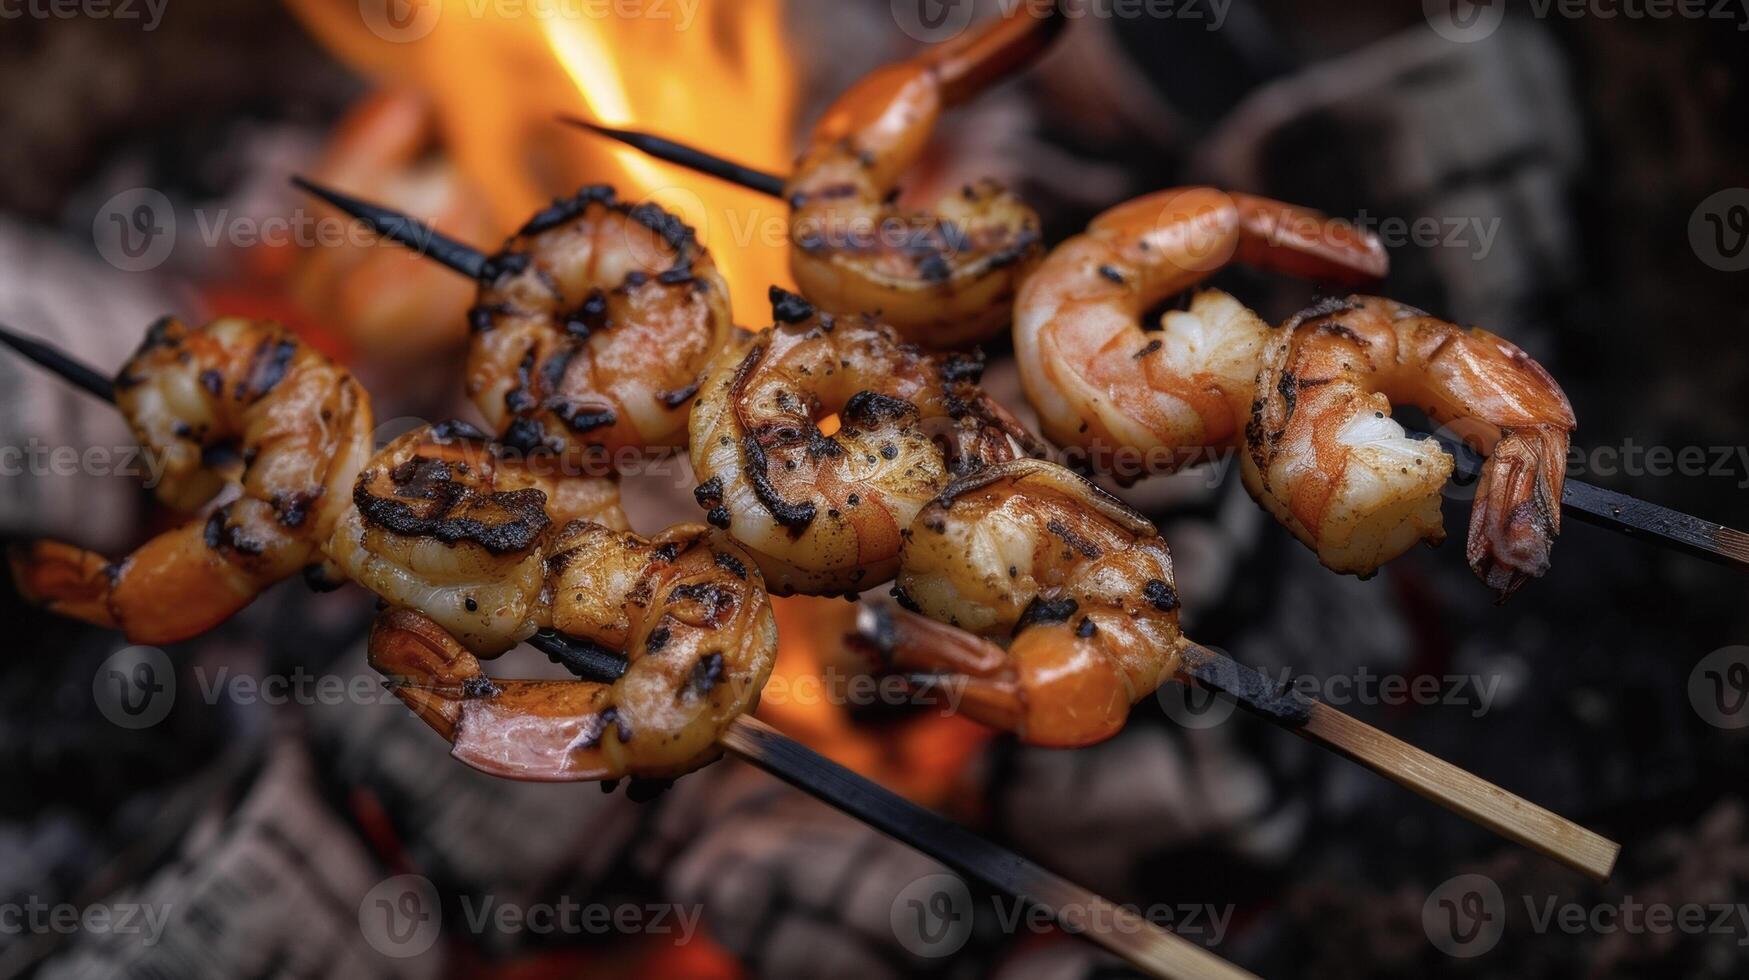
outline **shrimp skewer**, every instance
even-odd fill
[[[1578,481],[1567,480],[1561,498],[1562,509],[1585,522],[1735,568],[1749,570],[1749,533]],[[677,142],[641,132],[611,129],[576,120],[569,121],[623,142],[653,156],[775,196],[780,193],[784,178],[758,171]],[[1293,230],[1276,228],[1251,248],[1298,250],[1292,240],[1303,237],[1308,227],[1295,219]],[[1361,253],[1375,250],[1348,236],[1337,223],[1325,226],[1325,233],[1335,233],[1329,242],[1344,251],[1351,245],[1362,245]],[[1300,275],[1328,276],[1328,272],[1308,271],[1287,256],[1276,255],[1284,264],[1278,269]],[[1168,446],[1163,455],[1180,463],[1197,453],[1180,453]],[[1231,298],[1214,291],[1218,314]],[[1228,333],[1218,321],[1208,333],[1216,338]],[[1256,332],[1253,327],[1241,323],[1238,333],[1242,337]],[[1382,275],[1384,267],[1381,261],[1367,277]],[[1350,281],[1341,274],[1329,277],[1336,282]],[[1241,253],[1246,260],[1256,259],[1252,252]],[[1214,345],[1198,344],[1205,350],[1216,349]],[[1223,398],[1231,389],[1220,388]]]
[[[1150,522],[1072,472],[1051,462],[1023,459],[1005,462],[955,482],[917,516],[902,557],[897,601],[916,612],[874,606],[859,618],[860,635],[890,669],[957,692],[960,712],[1036,745],[1071,748],[1107,739],[1122,729],[1132,705],[1169,680],[1190,680],[1225,691],[1260,715],[1343,754],[1473,820],[1598,879],[1607,878],[1619,846],[1322,704],[1276,688],[1268,679],[1188,640],[1179,629],[1179,604],[1168,547]]]
[[[37,541],[14,548],[9,556],[15,581],[25,597],[63,615],[123,631],[135,643],[168,643],[192,637],[227,619],[269,586],[320,560],[320,544],[348,504],[351,482],[370,451],[371,411],[368,396],[347,371],[278,326],[231,317],[193,331],[169,318],[156,323],[113,383],[114,398],[144,450],[163,458],[163,478],[153,491],[164,504],[187,514],[206,508],[202,516],[157,536],[120,561],[55,541]]]
[[[1503,598],[1547,568],[1558,519],[1571,409],[1554,379],[1519,349],[1487,332],[1467,331],[1389,301],[1360,298],[1307,310],[1276,331],[1227,294],[1205,290],[1184,313],[1168,313],[1152,340],[1141,330],[1140,313],[1236,259],[1299,275],[1353,283],[1384,274],[1386,261],[1375,240],[1321,216],[1275,202],[1196,187],[1146,196],[1112,209],[1051,253],[1016,302],[1016,349],[1025,388],[1053,439],[1088,450],[1091,466],[1104,470],[1118,451],[1141,451],[1139,466],[1116,470],[1121,480],[1202,458],[1207,450],[1245,446],[1241,470],[1251,494],[1334,570],[1366,576],[1419,540],[1441,541],[1440,491],[1452,472],[1452,460],[1433,440],[1410,438],[1389,414],[1392,403],[1417,405],[1489,454],[1473,513],[1466,556],[1475,572]]]
[[[982,29],[928,49],[913,59],[877,69],[840,96],[823,114],[783,191],[792,208],[790,269],[805,296],[823,308],[840,313],[876,313],[910,339],[934,346],[963,346],[985,338],[1006,324],[1013,291],[1043,253],[1038,218],[1016,197],[993,181],[982,181],[940,201],[932,212],[904,211],[892,201],[899,179],[918,162],[941,111],[966,100],[1036,57],[1066,24],[1062,11],[1054,6],[1046,14],[1016,13],[992,21]]]
[[[481,507],[480,499],[525,491],[545,501],[545,491],[474,453],[482,435],[450,423],[409,434],[372,462],[394,460],[386,487],[366,471],[358,493],[384,495],[406,511],[372,505],[384,532],[376,544],[386,555],[413,553],[405,547],[383,547],[383,537],[435,535],[495,542],[513,567],[535,551],[550,575],[530,620],[534,643],[568,666],[592,674],[596,683],[497,682],[483,676],[477,655],[410,603],[389,610],[372,636],[373,662],[389,676],[398,694],[471,765],[514,778],[562,780],[683,771],[715,757],[711,745],[689,757],[706,725],[717,728],[717,742],[755,764],[984,881],[1050,908],[1068,899],[1104,902],[877,789],[748,718],[774,643],[767,612],[756,613],[738,658],[699,656],[685,676],[694,698],[675,692],[675,668],[646,668],[640,676],[657,691],[623,687],[638,634],[645,658],[670,646],[673,628],[664,619],[651,626],[650,597],[667,588],[663,612],[717,640],[720,627],[763,595],[746,583],[758,574],[727,543],[712,543],[703,581],[662,576],[709,532],[699,527],[671,529],[650,542],[600,525],[573,521],[558,539],[510,501]],[[1037,461],[1015,460],[960,483],[918,519],[937,540],[922,543],[908,584],[944,613],[994,632],[1022,598],[944,542],[983,542],[970,553],[986,560],[1031,552],[1025,582],[1013,563],[1013,589],[1033,589],[1014,624],[1035,635],[1027,669],[1007,669],[1009,653],[988,640],[919,616],[894,612],[876,633],[878,647],[907,669],[956,671],[986,679],[969,712],[1034,739],[1084,742],[1116,731],[1125,706],[1171,675],[1182,672],[1231,692],[1250,707],[1474,819],[1596,877],[1606,876],[1618,847],[1321,704],[1304,705],[1178,634],[1169,554],[1145,521],[1068,471]],[[681,747],[600,748],[603,734],[625,735],[620,704],[648,708]],[[1179,949],[1165,934],[1144,933],[1145,942],[1107,942],[1112,950],[1176,976]],[[980,535],[950,528],[948,521],[978,523],[987,513],[1013,534]],[[60,371],[77,363],[44,347],[26,345],[32,357]],[[1060,628],[1086,599],[1088,610],[1069,637]],[[1047,690],[1068,700],[1052,710],[1033,694]],[[1009,507],[998,486],[1035,499]],[[1055,557],[1036,543],[1047,536],[1066,545]],[[1114,624],[1116,637],[1095,641],[1100,622]],[[610,507],[600,495],[583,495],[584,507]],[[574,734],[562,744],[548,730],[556,725]],[[392,605],[412,594],[383,590]],[[1077,561],[1088,561],[1096,573],[1075,572]],[[1129,595],[1141,575],[1141,601]],[[625,576],[642,561],[634,586]],[[981,498],[978,508],[955,502]]]
[[[844,93],[823,113],[789,179],[779,178],[702,154],[667,140],[572,119],[567,122],[784,199],[791,206],[790,267],[803,295],[820,308],[839,314],[872,314],[894,327],[911,342],[935,348],[967,346],[990,337],[1007,323],[1015,290],[1043,252],[1037,214],[991,179],[971,184],[922,211],[904,208],[895,202],[899,181],[919,160],[942,111],[966,101],[1031,62],[1047,48],[1067,22],[1060,3],[1045,11],[1025,10],[996,18],[981,28],[870,73]]]

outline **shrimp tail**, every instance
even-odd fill
[[[111,564],[104,556],[57,541],[38,540],[9,546],[8,560],[17,589],[26,600],[53,613],[107,628],[116,628],[118,624],[108,601],[113,582]]]
[[[246,606],[266,584],[207,543],[203,526],[195,523],[168,531],[151,540],[121,562],[111,562],[102,555],[59,542],[41,540],[13,548],[9,554],[15,581],[24,597],[53,612],[107,628],[120,629],[133,643],[156,644],[179,642],[216,627]]]
[[[1471,568],[1503,601],[1530,578],[1542,576],[1549,566],[1553,543],[1560,530],[1560,505],[1569,430],[1556,426],[1529,426],[1505,431],[1488,458],[1478,482],[1465,551]]]
[[[387,610],[373,626],[369,642],[369,663],[387,678],[386,686],[426,724],[452,744],[452,757],[472,767],[496,776],[531,781],[579,781],[600,779],[607,772],[597,756],[604,732],[615,724],[612,709],[600,707],[606,685],[575,681],[493,680],[485,675],[478,660],[438,624],[411,609]]]
[[[917,692],[932,692],[951,705],[957,713],[999,730],[1024,735],[1029,712],[1026,695],[1008,667],[1008,656],[1000,646],[979,636],[903,609],[888,601],[868,601],[858,613],[857,633],[848,639],[877,656],[883,668],[901,675]]]
[[[957,104],[974,96],[991,84],[1008,76],[1031,62],[1046,50],[1068,24],[1063,2],[1052,2],[1046,10],[1036,11],[1033,4],[1023,5],[1022,10],[996,18],[978,30],[965,33],[928,51],[920,60],[934,68],[942,83],[944,102]]]
[[[1376,283],[1389,273],[1389,255],[1375,234],[1344,220],[1331,218],[1311,209],[1248,194],[1229,194],[1236,208],[1239,234],[1233,259],[1244,265],[1333,286],[1354,287]]]

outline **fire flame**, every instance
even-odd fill
[[[423,92],[435,111],[447,155],[474,187],[479,188],[501,230],[508,233],[549,200],[587,183],[612,183],[628,201],[654,200],[695,227],[730,284],[735,318],[748,327],[769,322],[766,286],[788,284],[782,203],[643,156],[635,151],[560,124],[558,116],[574,115],[612,125],[651,129],[777,173],[790,166],[798,88],[793,61],[785,49],[782,0],[646,0],[611,3],[567,0],[288,0],[290,7],[320,42],[365,76]]]

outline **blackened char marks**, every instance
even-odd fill
[[[410,474],[397,471],[403,494],[430,503],[417,509],[402,499],[377,496],[370,491],[371,472],[363,474],[354,489],[353,500],[366,523],[405,536],[434,538],[448,544],[466,542],[479,545],[494,555],[525,551],[549,525],[544,492],[531,488],[483,495],[446,480],[447,468],[441,474],[423,465]],[[491,521],[461,514],[492,513]]]
[[[1053,518],[1046,523],[1046,530],[1061,539],[1083,557],[1089,559],[1098,559],[1103,553],[1102,549],[1094,542],[1086,538],[1058,520]]]
[[[815,315],[815,308],[802,297],[772,285],[767,292],[772,307],[774,319],[778,322],[792,324],[804,321]]]
[[[1047,599],[1042,596],[1035,596],[1022,612],[1013,629],[1014,636],[1034,625],[1047,625],[1065,622],[1073,616],[1079,607],[1077,601],[1071,597],[1064,597],[1056,599]]]
[[[763,446],[749,430],[740,443],[743,467],[753,488],[756,497],[778,523],[798,535],[812,523],[817,513],[813,502],[795,504],[785,500],[778,494],[769,474],[769,462]],[[729,397],[739,422],[746,428],[746,420],[742,415],[741,404],[744,398],[747,380],[768,348],[762,342],[749,350],[737,367],[729,385]],[[725,507],[714,507],[708,518],[714,526],[727,527],[730,516]],[[720,482],[714,498],[720,501]]]
[[[905,400],[865,390],[853,394],[846,402],[840,416],[844,421],[858,428],[870,428],[916,414],[917,408]]]
[[[720,682],[724,673],[724,659],[721,652],[711,652],[701,657],[690,672],[683,692],[697,698],[707,696]]]
[[[669,604],[680,602],[696,602],[705,609],[704,620],[714,627],[721,625],[738,608],[738,597],[731,589],[709,582],[679,584],[668,593]]]
[[[262,342],[253,353],[244,384],[240,385],[236,395],[238,400],[256,400],[271,392],[283,379],[300,346],[294,338],[284,337],[276,341],[270,340]]]
[[[265,544],[249,536],[246,530],[239,525],[229,523],[232,507],[228,505],[212,512],[203,529],[203,542],[211,550],[221,553],[227,550],[235,554],[252,557],[261,555],[265,550]]]
[[[450,419],[433,425],[430,430],[430,435],[440,444],[455,441],[462,441],[485,444],[490,442],[490,436],[482,430],[470,423],[459,419]]]
[[[810,526],[816,517],[817,509],[813,502],[794,503],[786,500],[778,493],[769,473],[769,463],[763,447],[755,436],[750,433],[742,439],[742,452],[745,468],[756,497],[778,523],[796,535]]]
[[[585,185],[570,198],[556,198],[550,205],[535,213],[518,232],[519,236],[532,236],[550,230],[577,218],[594,202],[609,206],[616,204],[616,192],[612,186],[603,184]]]
[[[1180,601],[1175,589],[1168,583],[1160,579],[1151,579],[1145,584],[1142,595],[1145,600],[1156,609],[1162,612],[1170,612],[1179,608]]]
[[[607,295],[598,288],[591,290],[584,300],[576,309],[561,315],[560,321],[567,332],[581,339],[585,339],[595,333],[606,330],[610,325],[607,313]]]

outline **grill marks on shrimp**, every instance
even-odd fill
[[[405,536],[434,538],[447,543],[468,542],[480,545],[492,554],[507,554],[527,549],[552,523],[545,510],[546,494],[531,488],[482,494],[471,486],[457,480],[448,461],[419,457],[404,461],[385,474],[379,469],[366,470],[360,477],[352,497],[365,523]],[[393,485],[395,496],[379,496],[373,489],[384,476]]]

